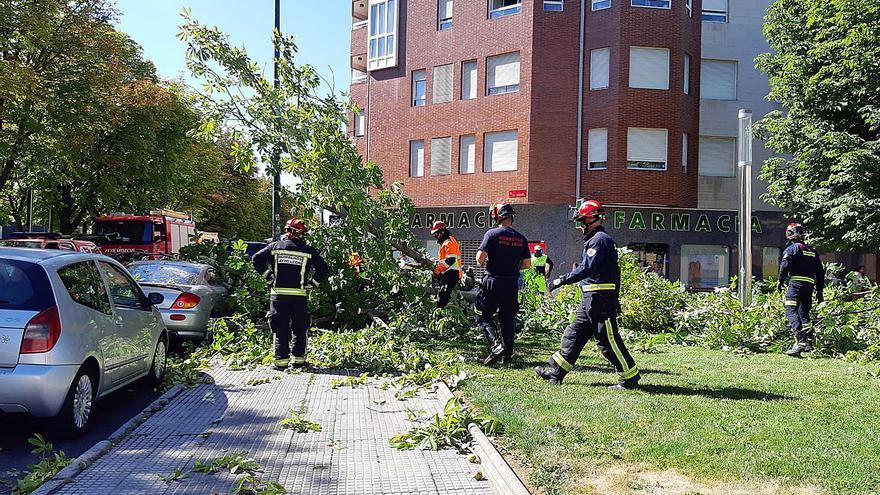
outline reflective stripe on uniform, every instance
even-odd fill
[[[300,257],[302,258],[302,264],[300,265],[301,287],[306,286],[306,278],[308,262],[311,257],[311,254],[299,251],[285,250],[273,250],[272,254],[275,261],[275,268],[274,272],[277,278],[278,272],[278,255],[286,255]],[[279,288],[274,287],[271,293],[273,295],[307,295],[304,289]],[[295,291],[303,291],[295,293],[283,292],[280,291]]]
[[[798,302],[795,300],[785,300],[784,303],[785,306],[797,306]]]
[[[270,292],[271,295],[281,295],[302,296],[306,296],[307,294],[306,289],[298,288],[287,288],[273,287]]]
[[[796,281],[805,282],[809,283],[814,284],[815,282],[813,278],[805,276],[791,276],[789,281]]]
[[[622,380],[627,380],[632,378],[639,374],[639,370],[637,366],[632,367],[634,368],[630,368],[630,370],[619,374],[619,378]]]
[[[806,256],[815,257],[816,257],[816,253],[807,251],[802,251],[802,254]]]
[[[626,380],[624,379],[632,378],[636,374],[632,374],[633,369],[629,367],[629,366],[617,344],[614,333],[612,321],[609,317],[605,323],[607,336],[614,353],[621,364],[623,370],[620,374],[620,378]],[[634,373],[638,373],[637,368]]]
[[[303,364],[307,361],[306,360],[305,356],[293,356],[291,360],[293,364]]]
[[[590,292],[608,290],[616,290],[617,288],[616,284],[612,283],[603,283],[599,284],[588,284],[582,286],[582,292]]]
[[[560,352],[557,352],[552,355],[552,359],[556,362],[558,366],[567,372],[570,372],[573,367],[573,365],[568,362],[561,354]]]
[[[277,367],[287,367],[290,363],[290,359],[286,358],[284,359],[275,359],[273,364]]]

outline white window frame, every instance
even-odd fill
[[[411,77],[411,107],[423,107],[427,105],[427,73],[426,69],[412,70]],[[418,82],[424,82],[424,90],[421,98],[417,98],[418,92]],[[423,77],[417,79],[418,75]]]
[[[587,170],[608,170],[608,155],[607,151],[608,143],[608,128],[595,128],[588,130],[588,136]],[[596,148],[600,137],[604,136],[604,149],[600,150]],[[599,158],[604,156],[604,160],[593,160],[593,158]],[[601,165],[593,166],[594,163]]]
[[[399,41],[398,31],[399,25],[399,0],[370,0],[368,11],[368,71],[388,68],[397,66],[398,45]],[[374,11],[384,13],[374,23]],[[380,54],[379,45],[385,48],[384,53]],[[393,23],[387,23],[390,19]]]
[[[597,11],[609,9],[612,7],[612,0],[591,0],[591,11]]]
[[[365,112],[363,109],[359,109],[355,114],[354,135],[356,137],[363,137],[365,134]]]
[[[690,88],[691,70],[692,58],[689,54],[685,53],[683,57],[683,93],[689,95],[690,93]]]
[[[609,88],[610,84],[610,47],[602,47],[590,51],[590,90],[600,90]],[[604,74],[593,72],[597,69],[595,63],[599,53],[607,53],[607,62]]]
[[[553,12],[562,12],[564,9],[564,4],[563,0],[544,0],[543,5],[543,10]]]
[[[468,60],[461,63],[461,90],[460,99],[465,100],[470,100],[478,98],[478,60]],[[473,66],[473,76],[469,78],[471,71],[465,69]],[[470,93],[465,93],[465,89],[466,87],[470,89]],[[465,82],[465,77],[469,77],[467,84]]]
[[[486,96],[494,96],[511,93],[519,92],[522,72],[521,63],[521,52],[511,52],[487,57],[486,62]],[[519,70],[517,73],[517,80],[516,84],[513,84],[501,86],[490,86],[490,78],[492,75],[493,70],[491,60],[496,58],[516,54],[519,58],[518,64]]]
[[[629,53],[629,87],[636,89],[669,90],[670,74],[671,49],[666,48],[635,46],[631,46]],[[658,85],[657,86],[635,85],[633,80],[634,74],[638,74],[633,70],[633,53],[639,50],[665,52],[666,56],[665,73],[665,82],[662,86]]]
[[[459,174],[467,175],[476,173],[476,135],[472,134],[470,135],[462,135],[459,139]],[[472,149],[473,154],[468,153]]]
[[[686,133],[682,133],[682,149],[681,153],[683,173],[688,175],[689,166],[688,168],[689,148],[689,135]]]
[[[685,0],[685,6],[689,17],[692,17],[692,10],[693,12],[692,5],[692,1],[694,0]]]
[[[627,169],[632,170],[657,171],[666,171],[668,168],[668,129],[652,128],[642,128],[632,127],[627,129]],[[630,154],[630,146],[632,139],[631,135],[633,131],[663,131],[664,136],[663,143],[664,156],[662,168],[658,167],[644,167],[630,164],[637,163],[660,163],[662,162],[651,160],[632,160]]]
[[[701,22],[718,23],[725,23],[729,22],[729,10],[730,6],[728,0],[723,0],[725,3],[725,10],[711,9],[706,9],[704,5],[701,12]]]
[[[506,172],[513,172],[518,170],[519,152],[519,135],[518,130],[503,130],[505,131],[486,132],[483,137],[484,141],[483,151],[484,155],[483,164],[483,172],[487,173]],[[489,168],[493,166],[494,148],[488,144],[492,136],[496,136],[502,134],[508,134],[513,132],[515,135],[515,142],[514,161],[512,167],[506,164],[501,168],[489,170]]]
[[[515,3],[507,6],[497,7],[493,6],[495,2],[500,2],[504,0],[489,0],[488,3],[489,11],[488,15],[489,19],[496,19],[507,16],[520,13],[522,9],[522,0],[519,0]]]
[[[409,148],[409,165],[410,177],[424,177],[424,148],[425,140],[411,140]],[[418,155],[417,149],[422,153]]]
[[[352,68],[351,79],[352,84],[361,83],[366,82],[368,77],[367,73],[356,69]]]
[[[668,10],[672,8],[672,0],[631,0],[631,7],[646,8],[659,9]],[[651,2],[662,2],[666,4],[666,6],[649,5],[641,4],[639,3],[649,3]]]
[[[443,4],[447,4],[451,7],[453,7],[454,0],[438,0],[438,30],[441,31],[450,29],[453,27],[453,23],[454,7],[453,9],[453,13],[448,13],[449,17],[444,18],[441,17],[442,7]]]

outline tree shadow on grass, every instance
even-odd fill
[[[661,395],[669,395],[698,396],[715,399],[742,400],[774,401],[787,400],[796,400],[795,397],[776,394],[774,393],[736,387],[710,388],[692,388],[672,385],[640,384],[639,390],[648,394]],[[608,383],[593,383],[589,386],[598,387],[607,387]]]

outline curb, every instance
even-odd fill
[[[529,490],[503,457],[491,441],[476,424],[470,423],[468,429],[474,440],[474,451],[480,460],[481,465],[494,493],[498,495],[530,495]],[[445,403],[454,396],[445,382],[440,381],[437,385],[438,396]]]
[[[149,405],[140,413],[124,424],[106,439],[97,443],[32,493],[32,495],[50,495],[55,493],[65,485],[71,482],[79,474],[97,461],[117,445],[154,414],[162,410],[167,404],[184,390],[183,384],[177,384]]]

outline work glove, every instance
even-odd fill
[[[553,280],[550,285],[550,292],[554,291],[563,285],[564,285],[564,281],[561,277]]]
[[[823,291],[817,291],[816,297],[817,303],[821,303],[825,300],[824,299]]]

